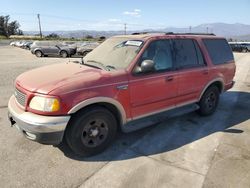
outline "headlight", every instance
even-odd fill
[[[49,98],[38,96],[34,96],[30,102],[29,107],[35,110],[47,112],[54,112],[59,111],[60,107],[60,104],[58,99],[56,98]]]

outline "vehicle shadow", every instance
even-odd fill
[[[77,156],[78,155],[73,154],[66,144],[61,144],[58,148],[63,152],[65,156],[75,160],[84,161],[107,161],[126,160],[131,158],[135,158],[141,155],[152,155],[171,151],[198,140],[217,132],[223,132],[226,134],[230,133],[236,134],[240,134],[245,131],[234,127],[250,118],[250,93],[244,92],[229,91],[222,95],[220,99],[220,103],[216,112],[211,116],[203,117],[199,116],[195,111],[181,116],[171,118],[164,120],[160,123],[141,130],[126,134],[124,133],[119,133],[115,142],[106,150],[101,154],[91,157],[86,158]],[[134,151],[127,154],[127,149]]]

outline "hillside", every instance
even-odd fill
[[[242,37],[245,39],[250,40],[250,25],[242,24],[238,23],[234,24],[220,23],[211,23],[209,24],[203,24],[193,27],[191,27],[191,32],[199,32],[204,33],[208,32],[210,33],[214,33],[219,36],[223,36],[229,38],[233,38],[237,39]],[[80,38],[84,37],[88,35],[91,35],[95,37],[103,36],[110,37],[110,36],[124,34],[123,30],[118,31],[114,31],[110,30],[111,31],[81,30],[76,30],[72,31],[43,31],[43,35],[47,35],[51,33],[57,33],[59,36],[64,37],[69,37]],[[158,30],[157,31],[159,32],[190,32],[190,28],[188,28],[166,27],[166,28]],[[39,33],[36,31],[25,31],[24,34],[27,34],[32,35]],[[156,30],[152,29],[154,28],[149,28],[151,29],[145,29],[140,31],[156,31]],[[133,30],[135,31],[127,31],[128,35],[130,33],[139,32],[141,32],[137,30]]]

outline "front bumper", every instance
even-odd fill
[[[54,144],[52,145],[58,144],[62,141],[64,133],[65,130],[67,125],[70,118],[70,116],[48,116],[38,115],[30,112],[26,112],[17,105],[16,101],[14,96],[11,96],[11,97],[8,104],[9,115],[9,119],[11,123],[12,127],[14,125],[19,131],[23,133],[26,138],[45,144]]]

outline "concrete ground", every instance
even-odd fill
[[[46,65],[68,61],[68,59],[50,58],[37,58],[28,51],[8,46],[0,46],[0,148],[0,187],[103,187],[187,187],[250,187],[250,79],[250,54],[240,53],[234,54],[237,63],[236,84],[234,88],[222,95],[217,112],[209,117],[200,117],[194,112],[164,121],[158,125],[128,134],[119,134],[114,144],[102,154],[89,158],[80,158],[71,153],[66,146],[62,145],[58,147],[43,145],[30,141],[23,137],[15,128],[11,128],[7,118],[7,102],[13,91],[13,82],[17,75],[27,70]]]

